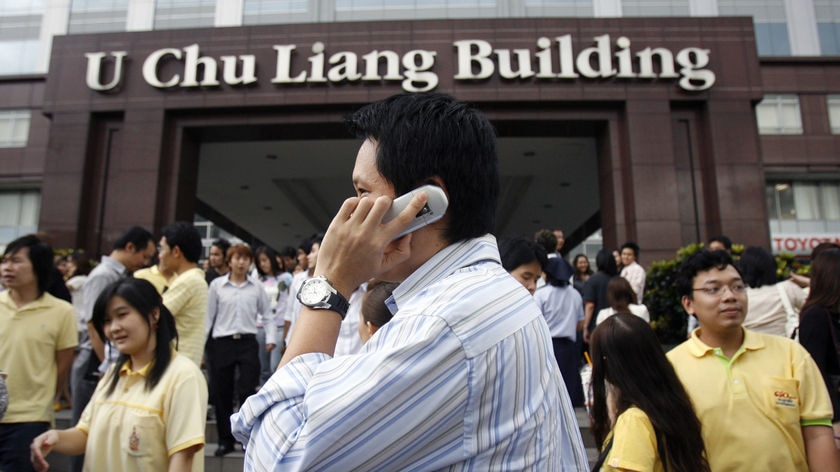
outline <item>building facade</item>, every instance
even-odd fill
[[[173,220],[202,217],[247,240],[259,240],[279,248],[326,227],[342,196],[350,193],[349,175],[357,143],[344,129],[341,117],[361,105],[397,93],[445,92],[475,104],[492,119],[501,140],[503,191],[498,218],[498,234],[531,234],[540,227],[563,228],[571,248],[599,230],[607,247],[632,239],[641,245],[645,262],[671,256],[676,248],[722,233],[743,244],[805,254],[819,241],[840,237],[840,1],[813,0],[746,2],[727,0],[450,0],[428,1],[320,0],[279,1],[127,0],[99,1],[5,1],[0,12],[0,243],[36,229],[52,235],[54,245],[103,252],[128,225],[139,224],[157,230]]]

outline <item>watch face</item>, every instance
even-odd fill
[[[330,293],[327,285],[319,279],[311,279],[304,283],[299,292],[299,299],[303,305],[312,306],[326,301]]]

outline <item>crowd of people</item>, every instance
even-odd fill
[[[737,262],[731,258],[729,238],[718,237],[682,262],[675,283],[682,308],[696,323],[685,342],[666,353],[655,336],[644,301],[645,274],[636,242],[597,252],[594,268],[585,254],[566,261],[562,230],[541,230],[532,237],[499,238],[492,235],[499,184],[495,134],[487,118],[471,106],[439,93],[399,95],[368,105],[348,117],[349,126],[362,140],[351,179],[357,194],[344,202],[327,230],[282,251],[214,240],[203,269],[201,237],[191,223],[175,222],[156,235],[140,227],[128,228],[94,267],[82,252],[54,261],[52,248],[36,235],[9,242],[0,264],[0,387],[8,386],[8,402],[0,395],[0,471],[46,470],[50,451],[73,455],[73,470],[203,470],[207,406],[212,404],[219,438],[217,457],[243,448],[246,470],[590,470],[574,408],[587,406],[600,453],[592,471],[840,470],[840,359],[840,246],[822,245],[812,256],[811,277],[778,282],[762,248],[748,248]],[[396,219],[381,221],[392,200],[425,183],[441,187],[450,202],[444,218],[396,238],[423,210],[428,195],[419,191]],[[73,427],[51,430],[54,409],[72,404]],[[582,366],[591,367],[591,380],[583,383]]]

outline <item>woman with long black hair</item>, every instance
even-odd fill
[[[205,380],[198,368],[191,360],[175,351],[172,344],[178,337],[174,319],[152,284],[145,280],[126,278],[109,285],[99,296],[93,308],[92,322],[99,335],[113,343],[120,353],[118,361],[100,381],[78,424],[66,430],[50,430],[35,438],[30,446],[33,466],[38,470],[47,470],[45,456],[51,451],[72,455],[85,453],[84,470],[143,471],[203,471],[204,433],[208,392]]]
[[[603,444],[601,455],[593,470],[600,471],[706,472],[710,470],[705,455],[700,423],[695,414],[690,400],[649,325],[639,317],[624,313],[619,313],[607,319],[596,328],[591,337],[593,404],[591,410],[592,431],[598,444]]]
[[[840,377],[840,317],[840,249],[828,249],[820,252],[811,260],[811,289],[802,311],[799,326],[799,341],[812,356],[822,374],[827,386],[833,407],[833,426],[836,445],[840,448],[840,397],[838,381]]]

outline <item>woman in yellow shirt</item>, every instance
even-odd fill
[[[116,282],[106,288],[98,298],[93,309],[92,322],[100,336],[111,341],[120,352],[119,360],[99,383],[78,424],[66,430],[51,430],[35,438],[31,445],[32,464],[38,470],[47,470],[45,456],[52,451],[73,455],[85,452],[84,470],[116,470],[125,471],[158,470],[180,471],[203,470],[203,454],[198,452],[203,448],[207,400],[206,383],[196,364],[172,349],[172,340],[178,341],[174,317],[163,304],[160,296],[152,284],[144,280],[128,278]]]
[[[709,472],[709,466],[705,456],[700,423],[695,414],[689,398],[648,323],[636,316],[624,312],[608,318],[597,327],[591,337],[593,405],[591,411],[592,430],[597,443],[603,444],[601,456],[592,471]]]

